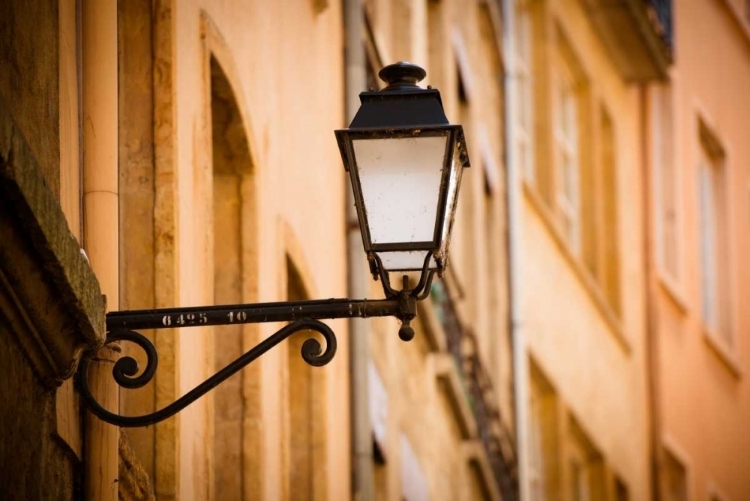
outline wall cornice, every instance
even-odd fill
[[[80,354],[85,350],[97,348],[103,342],[105,329],[105,300],[100,291],[99,284],[68,225],[58,201],[46,184],[37,163],[24,138],[14,123],[5,103],[0,98],[0,315],[10,325],[36,374],[46,385],[55,386],[74,374]]]

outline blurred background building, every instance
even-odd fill
[[[745,299],[750,280],[741,258],[750,252],[750,3],[738,0],[36,0],[0,2],[0,381],[0,498],[12,500],[305,500],[742,501],[750,499],[750,346]],[[336,358],[324,368],[309,367],[299,355],[304,335],[295,335],[175,417],[154,426],[121,431],[82,411],[72,376],[82,355],[96,356],[91,379],[109,407],[131,416],[161,409],[281,327],[277,324],[162,330],[146,333],[159,350],[160,364],[154,383],[141,389],[119,391],[110,374],[117,350],[103,349],[105,311],[337,297],[382,297],[382,287],[370,277],[333,130],[347,126],[364,90],[381,88],[378,69],[403,59],[427,69],[425,84],[439,89],[450,121],[464,125],[472,167],[464,176],[448,271],[419,306],[415,340],[403,343],[395,319],[332,320],[340,344]],[[122,343],[122,352],[145,360],[140,350]]]

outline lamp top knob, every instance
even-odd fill
[[[413,90],[421,89],[417,84],[426,77],[426,71],[421,67],[411,63],[401,61],[384,67],[379,72],[379,77],[389,85],[382,91]]]

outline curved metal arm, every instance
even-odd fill
[[[90,362],[87,357],[81,361],[76,378],[78,387],[83,400],[92,413],[104,421],[122,427],[139,427],[155,424],[176,414],[265,353],[296,332],[307,330],[317,331],[325,338],[326,346],[324,351],[317,339],[309,338],[302,344],[301,354],[304,360],[312,366],[319,367],[327,364],[333,359],[337,348],[337,342],[334,332],[325,324],[317,320],[309,319],[302,319],[289,324],[272,335],[168,406],[153,413],[140,416],[123,416],[110,411],[101,406],[94,398],[88,385],[87,371]],[[131,389],[141,387],[153,379],[158,363],[156,350],[150,340],[141,334],[130,330],[122,330],[108,333],[107,343],[118,341],[128,341],[136,343],[145,351],[147,358],[147,366],[141,375],[137,376],[139,364],[131,357],[123,357],[118,360],[113,369],[113,377],[120,386]]]
[[[326,347],[323,352],[320,343],[312,338],[306,340],[302,347],[302,356],[309,365],[321,366],[330,362],[336,352],[336,337],[329,327],[317,319],[393,316],[403,322],[397,334],[404,342],[413,339],[415,333],[410,323],[416,316],[416,302],[427,297],[434,274],[429,268],[431,255],[426,258],[417,287],[410,288],[405,275],[402,290],[397,291],[391,288],[388,275],[375,255],[388,299],[376,300],[324,299],[299,301],[170,308],[112,312],[107,314],[106,322],[108,333],[106,342],[127,341],[137,344],[144,350],[147,360],[146,368],[140,374],[136,359],[127,356],[120,358],[114,365],[113,376],[118,385],[127,389],[140,388],[152,380],[156,372],[158,361],[156,349],[148,339],[137,331],[147,329],[163,329],[287,321],[291,323],[266,339],[213,376],[166,407],[153,413],[141,416],[123,416],[101,407],[90,391],[87,375],[90,359],[84,357],[80,364],[76,379],[84,403],[99,419],[123,427],[139,427],[157,423],[174,415],[294,333],[303,330],[314,330],[325,337]]]

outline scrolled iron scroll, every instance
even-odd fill
[[[90,359],[84,358],[81,362],[77,375],[77,384],[81,395],[91,412],[104,421],[122,427],[140,427],[158,423],[176,414],[284,340],[299,331],[309,330],[317,332],[323,336],[326,346],[324,351],[317,339],[309,338],[303,344],[301,350],[302,357],[310,366],[321,367],[330,362],[335,355],[337,347],[336,336],[329,326],[319,321],[311,319],[303,319],[289,324],[270,336],[208,379],[169,405],[153,413],[140,416],[123,416],[107,410],[96,401],[89,388],[87,375]],[[106,342],[129,341],[139,345],[145,351],[147,358],[146,369],[138,376],[138,363],[131,357],[122,357],[114,364],[113,377],[120,386],[129,389],[140,388],[152,380],[156,372],[158,362],[156,350],[150,340],[141,334],[133,331],[123,330],[109,333]]]

